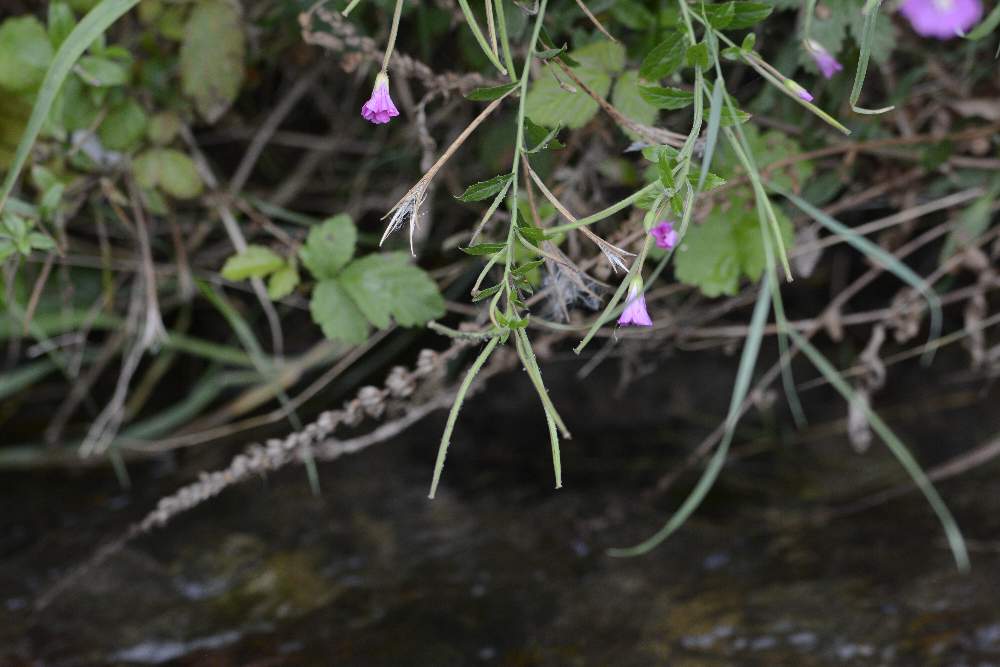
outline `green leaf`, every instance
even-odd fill
[[[148,120],[145,111],[137,102],[131,99],[127,99],[121,104],[112,108],[100,127],[98,133],[102,143],[106,148],[117,151],[126,151],[135,147],[145,134]]]
[[[620,23],[634,30],[643,30],[655,26],[656,22],[656,17],[644,6],[634,0],[616,0],[610,7],[612,16]]]
[[[203,185],[193,161],[185,154],[177,150],[156,148],[148,150],[139,155],[133,163],[134,174],[140,185],[149,188],[157,187],[167,194],[179,199],[188,199],[198,196],[202,191]]]
[[[504,243],[482,243],[460,249],[467,254],[475,256],[492,255],[505,249],[507,245]]]
[[[55,249],[56,247],[54,240],[50,237],[40,233],[34,232],[29,233],[27,238],[28,242],[33,249],[44,251],[50,251]]]
[[[525,116],[524,125],[526,152],[530,154],[549,149],[554,150],[562,149],[566,146],[556,138],[561,128],[558,125],[554,128],[550,130],[535,123],[529,118]]]
[[[587,93],[579,89],[557,65],[548,64],[543,67],[540,75],[533,83],[525,101],[526,113],[538,124],[549,127],[562,125],[572,128],[582,127],[597,113],[598,105]],[[625,56],[624,47],[617,43],[599,41],[573,51],[571,55],[580,65],[573,68],[574,74],[597,95],[605,97],[610,90],[612,75],[620,72],[624,68]]]
[[[687,39],[682,33],[674,31],[665,40],[651,50],[644,59],[640,68],[640,76],[644,79],[652,81],[661,79],[672,75],[683,64],[687,46]]]
[[[129,82],[130,74],[127,64],[106,58],[94,56],[84,56],[78,63],[81,78],[89,85],[100,87],[109,87],[123,85]]]
[[[734,2],[726,2],[721,4],[703,5],[703,15],[712,27],[720,30],[729,27],[735,17],[735,9]]]
[[[870,56],[875,62],[883,65],[888,63],[898,40],[898,33],[892,21],[883,16],[883,20],[875,22],[872,29],[870,49]],[[864,38],[865,16],[861,11],[856,10],[848,13],[849,26],[852,34],[857,42],[861,44]]]
[[[476,101],[490,101],[498,99],[502,97],[509,92],[520,86],[520,82],[516,81],[511,83],[492,87],[483,87],[475,89],[465,96],[467,100]]]
[[[299,251],[299,255],[305,265],[317,280],[334,277],[352,258],[356,248],[357,228],[348,214],[339,214],[311,228],[305,244]]]
[[[765,2],[758,2],[738,1],[733,3],[734,9],[734,15],[727,27],[731,29],[749,28],[759,23],[769,16],[773,10],[773,6]]]
[[[209,0],[196,4],[188,19],[180,52],[180,66],[182,90],[185,95],[193,100],[201,117],[210,124],[216,122],[229,108],[237,96],[244,79],[245,38],[242,27],[242,20],[236,4],[225,0]]]
[[[391,316],[401,327],[420,325],[445,314],[444,301],[434,281],[420,268],[410,264],[408,256],[404,253],[387,253],[367,256],[352,262],[343,270],[339,278],[340,284],[365,316],[375,326],[381,329],[389,327]]]
[[[34,89],[42,80],[53,56],[53,52],[47,31],[40,21],[31,15],[6,19],[0,26],[0,87],[9,91],[19,92]]]
[[[150,120],[148,126],[147,134],[150,140],[155,144],[163,146],[171,143],[174,139],[182,127],[182,123],[179,117],[173,112],[162,112],[153,116]]]
[[[697,44],[693,45],[687,49],[686,58],[687,64],[698,68],[704,71],[709,67],[709,50],[706,42],[700,42]]]
[[[673,110],[684,108],[693,103],[693,93],[672,87],[648,86],[639,86],[639,94],[646,102],[656,108],[662,109]]]
[[[731,208],[724,210],[718,205],[701,224],[690,226],[675,256],[676,278],[687,284],[698,286],[706,296],[714,297],[720,294],[735,295],[739,290],[740,278],[744,276],[752,280],[759,279],[766,265],[766,256],[756,209],[750,193],[730,198]],[[786,248],[791,246],[793,235],[791,224],[779,209],[774,209]]]
[[[332,340],[340,340],[349,344],[361,344],[367,339],[369,327],[363,314],[344,289],[336,280],[326,279],[316,285],[310,301],[310,310],[313,321],[320,326],[325,336]]]
[[[456,199],[465,202],[480,201],[488,198],[500,192],[507,184],[511,178],[511,174],[502,174],[488,180],[475,183],[469,186],[463,194],[456,196]]]
[[[284,267],[285,263],[284,259],[265,246],[250,245],[243,251],[228,258],[223,267],[221,273],[226,280],[238,281],[256,277],[264,277]]]
[[[300,282],[300,277],[297,268],[294,263],[290,263],[271,274],[268,281],[267,290],[269,298],[273,301],[277,301],[291,294]]]
[[[64,2],[60,2],[56,1],[49,4],[48,13],[48,32],[50,43],[53,47],[58,48],[66,39],[76,25],[76,20],[71,8]]]
[[[479,291],[473,296],[473,302],[478,302],[486,299],[496,294],[500,290],[502,286],[498,284]]]
[[[658,112],[657,108],[646,101],[641,95],[638,84],[638,72],[630,70],[622,74],[615,83],[612,99],[612,104],[627,117],[632,120],[644,125],[654,125]],[[626,128],[622,128],[626,135],[635,140],[640,138],[636,133]]]

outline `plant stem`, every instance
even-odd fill
[[[387,72],[390,60],[397,37],[402,8],[404,0],[396,0],[390,32],[385,51],[381,69],[381,73],[384,74]]]

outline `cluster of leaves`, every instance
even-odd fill
[[[234,281],[252,278],[267,278],[269,296],[273,299],[283,298],[292,292],[300,282],[298,263],[299,259],[316,281],[311,294],[310,309],[313,318],[327,338],[353,344],[364,343],[372,326],[385,330],[393,320],[400,326],[409,327],[421,325],[444,314],[444,301],[434,281],[420,268],[412,264],[406,254],[399,252],[372,254],[356,258],[357,228],[349,216],[340,214],[312,227],[297,257],[284,258],[265,246],[253,245],[228,259],[222,270],[223,277]]]
[[[143,189],[147,206],[154,212],[164,212],[168,205],[161,195],[179,199],[193,199],[204,190],[201,177],[188,153],[176,147],[182,125],[197,119],[211,124],[219,119],[234,101],[244,81],[245,35],[237,4],[220,0],[205,0],[195,3],[167,3],[160,0],[142,0],[137,13],[141,29],[128,44],[109,44],[103,36],[91,44],[61,87],[42,134],[66,149],[54,152],[42,180],[34,173],[40,201],[52,209],[50,180],[65,186],[79,175],[125,165]],[[78,15],[94,7],[96,0],[75,0],[48,3],[47,25],[31,15],[8,18],[0,26],[0,169],[9,166],[17,143],[25,127],[36,94],[55,53],[77,24]]]

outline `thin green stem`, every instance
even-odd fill
[[[398,33],[398,29],[400,21],[401,13],[404,0],[396,0],[390,32],[385,51],[381,69],[381,73],[385,74],[387,72],[390,60],[395,44]]]
[[[503,7],[503,0],[493,0],[501,45],[504,57],[504,61],[509,72],[514,72],[515,68],[506,25],[505,14]]]

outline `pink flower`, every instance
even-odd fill
[[[983,11],[981,0],[904,0],[900,7],[900,11],[909,21],[916,32],[922,36],[948,39],[961,35],[980,20]]]
[[[617,322],[619,326],[639,326],[648,327],[654,325],[647,311],[646,305],[643,292],[643,286],[641,278],[636,277],[630,284],[625,308],[622,313]]]
[[[808,51],[822,74],[826,79],[830,79],[833,75],[842,70],[843,66],[820,44],[812,40],[806,40],[805,44]]]
[[[371,97],[363,106],[361,112],[364,119],[375,124],[389,123],[390,119],[400,115],[390,96],[388,86],[388,78],[383,72],[377,76]]]
[[[654,237],[657,247],[664,249],[669,249],[676,246],[678,239],[678,235],[670,221],[665,220],[660,222],[650,230],[650,234]]]

